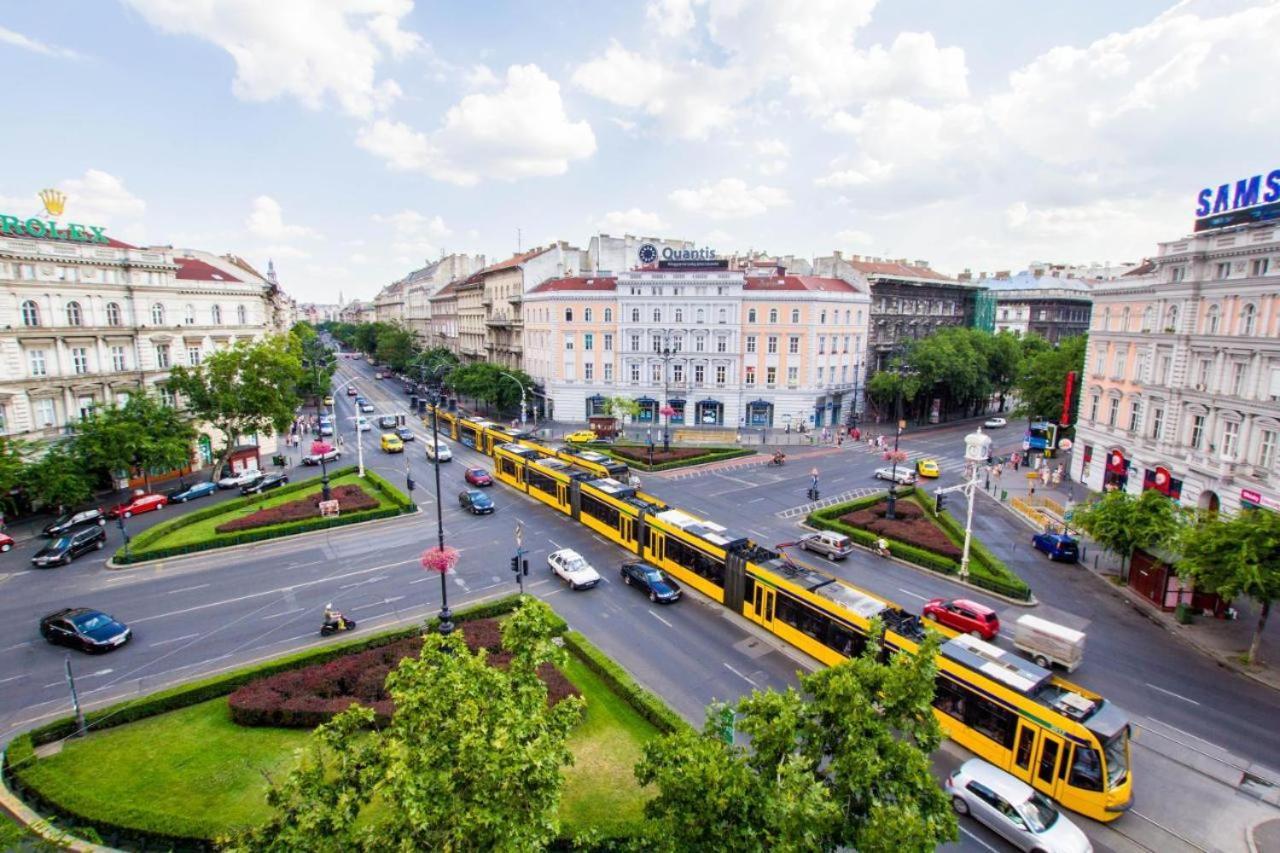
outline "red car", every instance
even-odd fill
[[[6,552],[10,550],[14,547],[15,541],[12,537],[4,533],[0,533],[0,553]]]
[[[490,475],[486,470],[478,468],[470,468],[465,471],[464,478],[467,483],[474,486],[489,486],[493,485],[493,481]]]
[[[165,495],[152,493],[137,495],[127,502],[115,506],[108,510],[107,515],[111,518],[129,518],[137,514],[158,509],[168,504],[168,499]]]
[[[991,609],[975,602],[964,599],[949,601],[939,598],[928,601],[923,609],[923,617],[990,642],[998,634],[1000,625],[998,615]]]

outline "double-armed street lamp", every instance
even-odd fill
[[[438,426],[438,409],[443,399],[442,385],[438,377],[451,366],[443,362],[431,370],[423,369],[424,383],[428,375],[432,380],[428,386],[428,391],[431,407],[432,458],[433,462],[437,521],[437,547],[423,553],[423,567],[440,572],[442,605],[438,630],[443,636],[453,632],[452,613],[447,602],[447,572],[456,564],[457,552],[446,548],[444,536],[441,491]]]
[[[519,387],[521,396],[520,405],[519,421],[522,432],[526,422],[525,416],[526,410],[526,390],[524,384],[513,375],[504,371],[499,371],[500,376],[511,380]]]
[[[896,518],[896,502],[897,498],[896,489],[897,482],[896,477],[897,466],[901,456],[899,449],[900,439],[905,423],[903,416],[903,403],[902,384],[909,371],[900,360],[896,370],[898,376],[895,411],[896,424],[893,450],[891,455],[892,461],[892,468],[889,491],[887,497],[886,518],[891,520]]]

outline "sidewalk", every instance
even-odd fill
[[[1196,615],[1190,624],[1180,624],[1172,612],[1167,612],[1120,581],[1120,559],[1081,532],[1073,529],[1072,533],[1081,543],[1081,563],[1094,577],[1104,581],[1137,610],[1172,634],[1222,665],[1276,690],[1280,690],[1280,638],[1273,629],[1264,632],[1260,653],[1262,666],[1248,666],[1244,662],[1258,618],[1258,609],[1254,602],[1244,597],[1231,602],[1240,615],[1236,620],[1217,619],[1210,615]],[[1030,468],[1008,473],[998,481],[993,477],[991,491],[978,490],[1034,531],[1038,527],[1009,505],[1014,498],[1027,498],[1030,481],[1023,476]],[[1045,486],[1038,480],[1034,482],[1036,498],[1050,498],[1066,507],[1088,498],[1088,490],[1074,483],[1068,482]],[[1001,491],[1007,491],[1008,500],[1000,501]]]

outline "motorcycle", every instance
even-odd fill
[[[357,626],[356,621],[347,617],[339,615],[337,619],[330,620],[323,623],[320,632],[320,636],[330,636],[338,632],[354,630]]]
[[[774,455],[770,460],[768,464],[771,465],[782,466],[785,461],[785,454],[778,453]]]

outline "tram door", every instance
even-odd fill
[[[758,582],[754,585],[753,620],[765,626],[771,625],[774,615],[774,606],[775,592]]]
[[[1024,721],[1019,721],[1014,747],[1013,764],[1008,770],[1014,775],[1025,782],[1031,783],[1033,771],[1032,766],[1036,743],[1037,727],[1028,724]]]
[[[1059,762],[1065,761],[1062,739],[1047,730],[1043,730],[1040,744],[1034,768],[1034,777],[1031,781],[1032,786],[1041,791],[1051,798],[1056,798],[1056,792]]]

